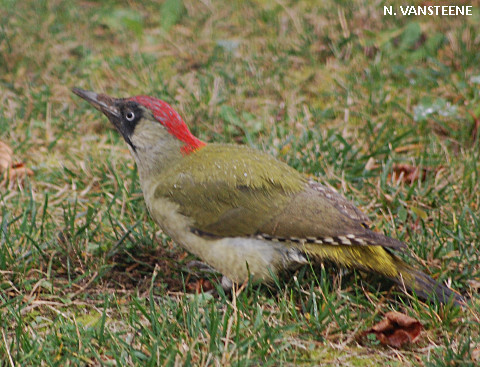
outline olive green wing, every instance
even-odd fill
[[[199,150],[184,157],[181,163],[176,165],[163,174],[155,192],[155,197],[167,197],[178,205],[180,213],[192,219],[192,230],[208,235],[221,237],[232,236],[261,236],[275,240],[319,244],[364,245],[377,245],[396,248],[405,247],[402,243],[370,230],[366,224],[368,218],[352,204],[334,191],[316,182],[307,182],[301,174],[289,166],[264,153],[242,146],[213,144],[205,146]]]
[[[373,231],[368,226],[369,218],[350,202],[333,190],[317,182],[309,181],[304,190],[294,196],[283,210],[279,212],[268,222],[262,226],[261,231],[272,238],[289,240],[297,242],[328,245],[371,245],[401,249],[407,247],[402,242]]]
[[[184,157],[181,162],[162,174],[155,191],[154,197],[167,197],[178,205],[180,213],[192,219],[195,231],[214,236],[254,236],[260,231],[263,224],[282,211],[294,195],[298,193],[304,188],[306,181],[296,170],[264,153],[242,146],[210,144]]]

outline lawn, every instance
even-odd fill
[[[0,141],[12,149],[11,157],[19,177],[0,172],[0,366],[54,365],[59,366],[175,366],[383,365],[470,366],[480,364],[480,148],[480,66],[480,2],[460,2],[474,7],[472,16],[422,16],[384,15],[384,6],[430,5],[419,1],[241,1],[201,0],[132,1],[0,0]],[[218,276],[187,266],[195,258],[171,241],[147,215],[135,166],[125,143],[103,115],[70,92],[73,86],[121,97],[145,94],[166,100],[182,115],[194,134],[206,141],[246,144],[269,153],[307,175],[328,184],[353,201],[369,216],[376,230],[404,241],[414,255],[406,261],[468,297],[467,308],[427,303],[405,294],[381,277],[328,264],[306,266],[286,275],[273,287],[249,284],[226,293],[218,285]],[[393,310],[412,316],[425,326],[418,341],[395,348],[383,345],[365,332]],[[11,155],[0,149],[0,161]]]

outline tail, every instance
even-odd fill
[[[390,255],[395,263],[399,273],[399,276],[395,277],[388,277],[401,287],[405,287],[410,291],[412,291],[420,298],[427,301],[432,301],[436,298],[440,303],[445,304],[452,300],[456,304],[462,306],[465,302],[464,298],[460,295],[444,285],[438,282],[423,272],[412,267],[399,258],[392,254]]]
[[[307,258],[332,261],[340,265],[350,268],[355,268],[367,271],[375,272],[388,278],[399,284],[402,289],[406,289],[413,292],[420,298],[427,301],[432,301],[436,298],[440,303],[447,304],[451,298],[456,305],[463,305],[465,301],[461,296],[445,286],[439,283],[424,273],[415,269],[393,254],[388,250],[380,246],[325,245],[309,244],[304,244],[300,249],[304,252]]]

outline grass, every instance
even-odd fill
[[[276,365],[477,365],[480,358],[479,308],[478,293],[480,277],[479,86],[480,41],[477,35],[480,14],[478,1],[473,3],[473,17],[383,16],[383,5],[406,4],[362,1],[242,1],[126,2],[0,1],[0,140],[14,148],[15,158],[34,171],[33,177],[0,188],[0,365],[219,365],[223,366]],[[146,213],[135,166],[124,143],[102,115],[70,93],[72,86],[123,96],[152,94],[174,105],[195,134],[204,140],[248,144],[268,152],[310,176],[331,184],[367,212],[377,229],[405,241],[416,257],[409,262],[472,298],[467,310],[423,303],[394,291],[383,279],[354,271],[342,271],[336,267],[302,268],[282,279],[274,289],[251,285],[234,294],[196,294],[195,289],[205,275],[216,287],[216,276],[199,274],[185,265],[193,259],[158,229]],[[394,351],[361,334],[391,310],[398,310],[419,319],[426,327],[418,343]],[[399,166],[421,167],[421,179],[408,181]]]

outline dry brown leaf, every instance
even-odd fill
[[[365,334],[375,334],[377,339],[383,344],[398,348],[407,343],[415,343],[418,339],[419,335],[423,328],[422,324],[417,320],[404,314],[397,312],[387,312],[384,319],[365,332]]]
[[[186,286],[187,290],[190,292],[199,293],[203,292],[207,292],[214,289],[213,285],[209,280],[200,278],[192,282],[189,282]]]
[[[0,142],[0,176],[6,172],[3,178],[0,182],[0,186],[4,186],[8,179],[11,183],[17,180],[22,180],[25,176],[29,175],[30,177],[34,173],[22,163],[13,163],[13,151],[8,145],[1,141]]]
[[[427,175],[427,174],[434,173],[438,172],[441,167],[436,168],[426,167],[421,167],[415,166],[408,164],[394,164],[392,168],[393,169],[393,173],[389,175],[390,178],[393,174],[395,180],[402,176],[402,181],[406,183],[411,184],[419,180],[424,181]]]

